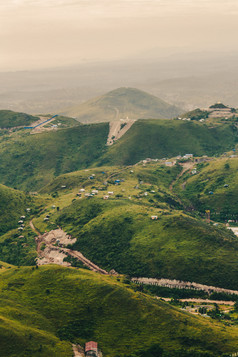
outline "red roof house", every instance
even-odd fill
[[[89,343],[88,341],[85,345],[85,351],[86,353],[92,351],[97,353],[98,351],[98,346],[97,342],[91,341]]]

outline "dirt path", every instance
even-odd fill
[[[85,357],[84,351],[82,347],[78,345],[78,346],[73,344],[72,347],[74,355],[74,357]]]
[[[71,264],[64,261],[64,257],[71,256],[81,262],[91,270],[99,273],[104,275],[108,275],[108,272],[106,270],[102,269],[88,259],[80,252],[64,247],[63,245],[71,245],[75,243],[76,239],[67,234],[61,229],[53,230],[42,235],[40,233],[35,227],[31,219],[30,224],[31,229],[39,236],[36,238],[38,258],[37,265],[56,264],[66,266],[70,266]],[[41,248],[44,243],[44,249]]]
[[[121,119],[116,121],[110,122],[109,131],[107,142],[108,147],[109,146],[112,145],[115,141],[122,137],[131,127],[135,122],[136,120],[125,119]],[[125,125],[122,127],[123,123]]]
[[[179,301],[184,302],[201,303],[215,304],[215,303],[219,305],[228,305],[232,306],[236,303],[233,301],[225,301],[217,300],[203,299],[189,298],[187,299],[178,299]],[[158,299],[162,299],[166,301],[171,301],[171,298],[157,297]]]
[[[41,250],[41,247],[43,240],[41,233],[36,229],[34,225],[32,219],[29,223],[29,224],[31,228],[37,235],[36,239],[35,237],[36,247],[37,253],[39,254]]]
[[[71,256],[79,260],[80,261],[91,270],[99,273],[104,275],[108,275],[108,272],[102,269],[85,257],[84,256],[83,254],[77,251],[66,248],[60,248],[61,251],[66,253],[66,254]]]
[[[178,180],[186,171],[191,170],[194,166],[195,164],[196,163],[188,161],[190,162],[186,162],[182,164],[180,164],[183,168],[181,172],[177,175],[176,179],[173,181],[169,187],[169,188],[172,192],[173,188],[173,187]]]
[[[204,291],[208,293],[215,292],[238,295],[238,291],[236,290],[227,289],[211,286],[204,285],[199,283],[192,282],[188,282],[177,280],[173,280],[161,278],[162,279],[150,278],[146,278],[143,277],[139,278],[132,278],[131,280],[136,283],[143,284],[154,285],[164,287],[183,289],[187,289],[200,290]]]

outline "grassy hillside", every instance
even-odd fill
[[[196,120],[207,119],[209,114],[209,112],[205,110],[202,110],[198,108],[197,108],[193,110],[183,114],[178,117],[183,118],[190,118],[192,120]]]
[[[82,125],[73,128],[65,129],[54,132],[48,132],[35,135],[25,134],[16,138],[11,138],[7,141],[3,140],[0,143],[1,156],[0,165],[0,181],[9,186],[16,187],[27,190],[36,190],[49,182],[54,177],[64,173],[74,171],[81,168],[90,166],[94,162],[101,156],[104,151],[108,132],[108,124]]]
[[[172,157],[181,154],[192,153],[197,156],[218,154],[233,148],[237,140],[237,129],[231,125],[222,125],[214,127],[210,127],[196,122],[187,122],[176,120],[169,121],[163,120],[141,120],[136,122],[128,132],[109,149],[99,162],[104,165],[112,164],[133,164],[146,157],[155,158]]]
[[[60,128],[67,128],[77,126],[80,124],[79,121],[73,118],[64,116],[58,115],[55,119],[48,124],[44,125],[45,128],[50,127],[53,125],[57,125],[59,129]]]
[[[181,199],[187,200],[187,205],[192,204],[195,208],[204,213],[204,211],[210,209],[212,219],[221,221],[238,219],[238,209],[237,205],[238,189],[237,185],[238,175],[238,158],[222,159],[217,159],[205,164],[198,165],[198,173],[192,176],[189,174],[182,177],[176,189],[179,190]],[[185,189],[181,189],[182,182],[186,182]]]
[[[26,215],[26,208],[30,208],[34,212],[37,205],[37,200],[27,195],[22,192],[12,189],[2,185],[0,185],[0,212],[1,210],[0,219],[0,235],[4,234],[11,229],[17,227],[17,223],[21,215]]]
[[[35,116],[30,115],[23,113],[14,112],[9,110],[0,110],[0,128],[10,128],[20,126],[27,126],[38,120],[39,118]]]
[[[140,120],[135,123],[125,135],[112,146],[107,148],[106,144],[109,127],[108,123],[104,123],[88,125],[81,125],[71,128],[31,135],[27,132],[22,133],[18,132],[13,135],[0,137],[1,158],[0,163],[0,182],[9,186],[31,191],[36,190],[46,185],[54,178],[62,174],[93,166],[130,165],[148,157],[155,158],[173,157],[179,154],[193,153],[195,155],[211,155],[218,154],[233,148],[237,140],[237,128],[229,124],[225,124],[212,127],[196,122],[185,122],[177,120]]]
[[[69,341],[83,344],[89,340],[97,341],[105,357],[158,356],[170,357],[179,356],[201,357],[220,356],[226,352],[232,353],[238,350],[237,338],[238,330],[201,317],[194,317],[173,307],[165,302],[159,301],[140,293],[134,292],[113,278],[102,276],[88,271],[62,268],[55,266],[45,266],[38,269],[26,268],[1,270],[0,293],[0,355],[11,357],[16,356],[23,357],[31,356],[54,357],[72,357],[72,351]]]
[[[119,273],[128,274],[132,276],[163,277],[174,279],[192,281],[229,288],[238,288],[238,281],[237,277],[238,267],[237,259],[238,239],[228,230],[211,227],[201,221],[178,212],[171,212],[146,206],[142,204],[118,200],[109,201],[105,202],[95,198],[91,200],[82,200],[76,201],[69,207],[64,209],[55,222],[78,240],[73,247],[80,251],[97,264],[107,270],[114,269]],[[151,215],[158,215],[158,220],[152,221]]]
[[[150,94],[134,88],[119,88],[99,97],[95,98],[77,106],[65,110],[63,113],[72,117],[76,117],[79,121],[88,123],[93,122],[101,122],[117,120],[129,117],[129,119],[166,118],[172,118],[181,113],[181,109],[169,104],[158,98]]]

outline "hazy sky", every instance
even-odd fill
[[[0,0],[0,71],[62,66],[88,61],[121,59],[155,49],[162,54],[174,52],[191,52],[211,49],[225,51],[232,48],[237,50],[238,16],[238,0],[232,0]]]

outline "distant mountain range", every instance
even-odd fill
[[[104,95],[94,98],[82,104],[74,106],[62,111],[62,114],[76,118],[81,122],[87,123],[98,122],[105,122],[128,118],[131,119],[147,119],[152,118],[154,119],[163,118],[167,119],[172,118],[181,113],[182,109],[169,104],[155,96],[135,88],[127,88],[123,87],[109,92]]]

